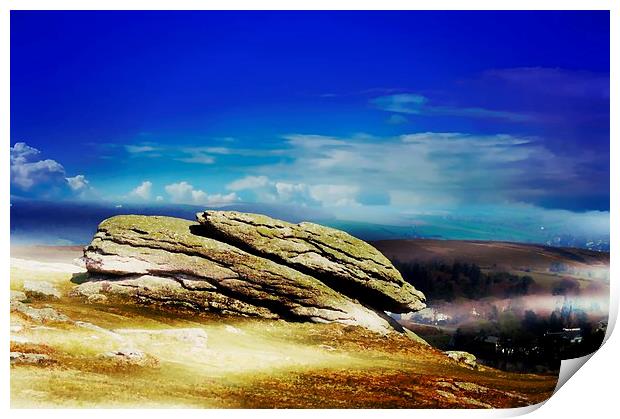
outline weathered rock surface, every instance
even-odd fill
[[[10,364],[47,364],[53,362],[53,361],[47,354],[26,353],[14,351],[10,352]]]
[[[23,302],[27,300],[27,296],[24,292],[15,290],[11,290],[10,293],[10,299],[11,303],[16,302]]]
[[[207,211],[197,214],[197,220],[206,228],[207,233],[255,254],[282,263],[319,278],[329,286],[377,309],[398,313],[416,311],[424,308],[425,296],[404,280],[399,272],[386,257],[369,244],[342,231],[308,222],[293,224],[262,215],[227,211]]]
[[[101,356],[117,362],[124,365],[130,365],[146,367],[153,367],[158,365],[159,361],[154,357],[132,347],[125,347],[117,350],[104,353]]]
[[[26,280],[23,285],[23,289],[25,294],[28,298],[35,299],[57,299],[61,297],[60,291],[55,288],[51,283],[44,281],[36,281]]]
[[[474,369],[478,368],[477,360],[476,356],[470,353],[463,351],[446,351],[445,353],[448,357],[469,368]]]
[[[92,242],[85,250],[84,260],[90,279],[74,289],[71,295],[89,299],[128,299],[138,303],[189,308],[193,310],[303,321],[330,322],[361,326],[383,333],[400,328],[382,311],[389,307],[394,311],[423,308],[423,295],[406,283],[387,259],[369,245],[344,233],[314,225],[302,229],[317,237],[306,242],[300,238],[282,236],[272,243],[264,243],[254,239],[249,224],[240,223],[240,234],[234,235],[234,227],[228,227],[226,236],[211,227],[180,219],[168,217],[127,215],[110,218],[101,223]],[[294,256],[291,249],[303,245],[309,250]],[[284,250],[279,257],[277,246],[282,246]],[[284,223],[269,218],[271,223]]]
[[[10,306],[11,311],[19,314],[23,317],[31,321],[38,323],[62,323],[71,322],[70,318],[63,314],[58,312],[52,308],[48,307],[38,308],[32,307],[29,305],[19,301],[11,301]]]

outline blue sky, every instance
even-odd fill
[[[523,211],[607,219],[609,207],[609,21],[608,12],[64,12],[13,12],[11,18],[11,193],[14,198],[81,200],[114,203],[137,202],[149,205],[179,203],[209,206],[245,202],[300,205],[330,212],[337,217],[387,221],[407,214],[473,211],[477,208],[495,208],[499,214]]]

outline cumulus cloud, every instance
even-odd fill
[[[286,202],[291,202],[301,204],[307,203],[309,196],[308,191],[309,193],[308,184],[303,183],[275,182],[274,186],[275,188],[278,200]]]
[[[227,194],[208,194],[204,191],[199,189],[195,189],[193,185],[185,181],[171,184],[165,186],[166,193],[170,196],[170,200],[174,203],[200,205],[222,205],[232,203],[239,200],[235,192]]]
[[[85,198],[92,195],[93,189],[84,175],[78,175],[67,178],[65,169],[61,163],[51,159],[41,159],[41,151],[22,142],[18,142],[10,148],[10,170],[11,194],[28,197],[58,198],[73,197]]]
[[[228,186],[228,190],[241,191],[252,191],[259,200],[265,202],[276,202],[306,206],[311,205],[328,207],[353,205],[354,206],[359,205],[355,198],[360,188],[353,185],[331,184],[309,184],[301,182],[277,181],[272,181],[266,176],[247,176],[232,182]]]
[[[346,185],[320,184],[311,186],[309,189],[310,196],[317,201],[321,202],[325,207],[334,206],[338,207],[343,206],[356,206],[360,204],[355,200],[359,190],[358,186]]]
[[[35,187],[44,185],[55,186],[66,184],[64,167],[59,163],[52,159],[39,160],[36,158],[40,155],[40,151],[35,148],[28,146],[26,143],[20,142],[10,148],[11,180],[11,184],[15,187],[24,191],[29,191]]]
[[[238,191],[243,190],[261,188],[266,186],[270,183],[268,177],[264,176],[246,176],[246,177],[236,180],[232,182],[227,185],[227,189],[234,191]]]
[[[84,175],[77,175],[73,177],[67,177],[66,180],[68,182],[69,186],[72,190],[77,192],[82,191],[83,191],[89,188],[89,182],[85,177]]]
[[[148,181],[143,181],[143,182],[131,191],[129,195],[132,197],[137,198],[144,200],[149,200],[151,196],[152,184],[152,182]]]

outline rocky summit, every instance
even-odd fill
[[[89,301],[105,302],[119,300],[165,307],[179,307],[199,311],[297,321],[330,322],[361,326],[382,333],[398,330],[403,331],[384,311],[409,312],[424,308],[424,295],[406,282],[386,257],[367,243],[341,231],[310,223],[293,224],[261,215],[227,211],[207,211],[197,214],[198,223],[172,217],[129,215],[112,217],[102,222],[90,245],[84,249],[84,260],[88,273],[87,281],[73,289],[73,295]]]

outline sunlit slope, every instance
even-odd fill
[[[45,360],[37,363],[14,362],[11,369],[11,398],[13,407],[290,407],[494,407],[523,406],[541,401],[551,395],[557,377],[511,374],[485,368],[471,370],[452,361],[439,351],[418,344],[403,336],[384,337],[358,327],[297,323],[229,317],[153,311],[138,306],[82,304],[66,296],[79,274],[54,271],[59,265],[41,263],[31,268],[24,262],[15,261],[11,274],[11,289],[17,291],[23,289],[24,281],[45,281],[63,292],[63,298],[48,301],[26,300],[25,304],[33,308],[50,308],[68,317],[68,321],[37,322],[17,312],[11,312],[12,341],[10,350],[15,353],[45,355]],[[109,354],[140,353],[138,361]]]

